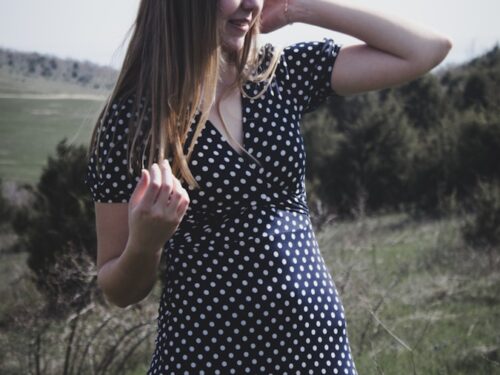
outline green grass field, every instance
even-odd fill
[[[19,99],[0,99],[0,176],[5,180],[12,180],[20,182],[36,183],[43,167],[46,163],[48,155],[53,154],[57,143],[65,137],[72,144],[82,144],[87,145],[94,125],[94,121],[103,102],[95,100],[62,100],[40,99]]]

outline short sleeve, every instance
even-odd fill
[[[103,115],[99,124],[98,132],[100,132],[99,139],[99,148],[93,147],[93,151],[89,155],[87,162],[87,169],[84,181],[94,201],[94,202],[115,203],[123,203],[128,202],[140,177],[136,175],[127,173],[129,168],[127,161],[128,125],[130,119],[133,115],[132,108],[133,99],[129,98],[127,99],[118,99],[109,106],[109,110]],[[97,168],[96,160],[99,160],[99,171]]]
[[[333,39],[324,37],[322,41],[301,42],[285,47],[283,51],[281,72],[282,76],[281,83],[288,92],[297,102],[300,111],[304,113],[310,112],[316,108],[328,97],[336,94],[334,90],[331,86],[331,78],[333,67],[339,52],[342,45],[335,43]]]

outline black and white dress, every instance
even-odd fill
[[[300,125],[302,115],[314,109],[329,95],[335,94],[329,81],[340,46],[327,37],[320,41],[298,43],[287,47],[282,52],[276,73],[264,95],[255,100],[241,95],[243,121],[244,147],[261,162],[262,168],[245,154],[235,150],[219,130],[208,121],[195,145],[189,166],[201,189],[192,189],[184,185],[190,197],[190,205],[178,229],[165,245],[166,279],[160,302],[155,350],[147,374],[356,374],[349,343],[343,306],[319,248],[311,223],[306,199],[305,180],[306,157]],[[115,103],[103,123],[104,140],[100,155],[91,155],[85,180],[95,202],[127,202],[140,176],[129,178],[126,172],[126,119],[133,116],[130,99]],[[253,97],[264,84],[249,83],[243,88]],[[94,163],[98,156],[104,162],[105,170],[97,176]],[[267,56],[272,46],[268,43],[259,51]],[[193,123],[185,152],[192,136],[198,116]]]

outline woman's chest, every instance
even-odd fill
[[[288,99],[277,95],[272,95],[269,91],[257,99],[252,99],[242,96],[241,103],[241,138],[244,148],[259,161],[260,166],[252,158],[230,144],[226,136],[209,120],[204,126],[194,144],[188,166],[201,189],[189,189],[191,201],[194,208],[201,203],[203,209],[209,209],[242,204],[246,202],[250,203],[278,201],[291,196],[303,194],[305,187],[305,151],[303,139],[300,129],[300,116],[295,104]],[[184,148],[186,153],[195,129],[198,123],[193,122]]]

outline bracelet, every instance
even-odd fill
[[[288,0],[285,0],[285,3],[284,16],[287,23],[288,24],[292,24],[294,23],[290,21],[288,11]]]

